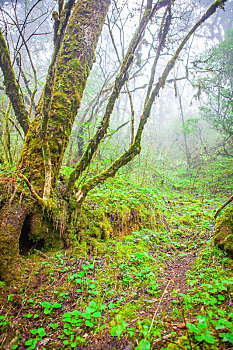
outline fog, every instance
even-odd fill
[[[189,163],[194,165],[200,161],[203,154],[207,157],[217,145],[222,144],[224,137],[220,132],[200,116],[199,107],[208,103],[208,94],[199,90],[198,80],[200,75],[201,57],[213,47],[223,41],[226,30],[232,29],[232,17],[233,1],[228,1],[224,11],[220,9],[194,33],[185,46],[174,68],[171,72],[163,88],[155,100],[150,117],[144,132],[141,157],[141,165],[150,157],[153,165],[158,161],[166,162],[169,166]],[[71,137],[71,143],[63,163],[72,165],[81,155],[86,144],[98,127],[114,82],[131,39],[137,27],[145,5],[145,1],[132,1],[113,1],[96,51],[96,60],[88,80],[81,106],[76,119]],[[0,0],[1,11],[0,26],[7,40],[17,78],[22,86],[22,90],[26,95],[35,88],[35,79],[38,85],[35,100],[37,103],[44,85],[49,64],[53,51],[53,25],[52,12],[58,9],[56,2],[51,0],[41,1],[6,1]],[[165,11],[161,8],[152,19],[142,38],[135,55],[134,62],[130,68],[128,82],[124,87],[115,107],[111,120],[108,136],[104,140],[99,151],[101,159],[105,159],[104,167],[116,156],[120,155],[130,144],[132,136],[132,112],[134,116],[134,134],[136,131],[143,111],[151,70],[159,43],[158,35]],[[183,38],[208,7],[212,1],[187,1],[177,0],[172,8],[170,28],[164,46],[158,59],[153,86],[158,82],[164,69],[176,50]],[[33,71],[33,65],[36,71],[36,77]],[[130,105],[130,95],[132,100]]]

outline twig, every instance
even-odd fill
[[[129,121],[126,122],[120,125],[117,129],[110,133],[105,135],[106,136],[102,139],[107,139],[105,138],[110,137],[112,136],[123,127],[127,125],[129,122]]]
[[[9,120],[14,126],[18,132],[23,141],[24,141],[24,137],[22,135],[20,130],[13,119],[10,117],[9,116]]]
[[[217,210],[214,216],[215,220],[219,214],[221,211],[221,210],[225,208],[225,206],[226,206],[231,202],[233,201],[233,194],[226,202],[222,204],[222,206],[218,209]]]
[[[179,329],[186,329],[187,327],[188,326],[184,323],[177,324],[173,324],[168,322],[164,322],[162,323],[166,326],[169,326],[173,328],[175,328],[175,327]],[[199,322],[196,320],[190,320],[192,321],[188,321],[193,324],[197,324]]]
[[[153,342],[153,344],[158,343],[169,338],[173,336],[172,334],[169,334],[167,335],[157,339]]]
[[[148,333],[149,334],[151,330],[154,323],[155,319],[156,316],[160,306],[163,298],[172,280],[169,280],[169,281],[166,286],[160,299],[157,307],[154,314],[151,325],[150,326]]]
[[[18,189],[18,186],[15,186],[15,188],[11,197],[9,201],[9,203],[10,205],[15,197],[16,193]]]
[[[39,250],[35,249],[33,250],[39,255],[45,259],[48,259],[48,256]]]

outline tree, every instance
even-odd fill
[[[50,241],[66,232],[67,226],[75,228],[75,220],[82,204],[90,190],[110,177],[114,176],[121,167],[131,161],[141,151],[141,141],[143,130],[148,119],[155,99],[164,86],[169,73],[173,68],[183,48],[192,35],[219,7],[223,6],[226,0],[216,0],[201,17],[181,39],[177,48],[161,74],[159,80],[155,84],[155,76],[158,60],[161,54],[169,32],[172,19],[172,10],[175,0],[159,0],[154,5],[152,0],[148,0],[143,14],[125,55],[106,106],[105,112],[96,132],[89,142],[80,160],[69,177],[60,189],[58,185],[58,179],[64,155],[68,144],[76,114],[79,108],[86,82],[95,58],[95,50],[110,3],[110,0],[81,0],[77,2],[70,0],[66,1],[58,0],[58,12],[53,12],[54,26],[54,50],[43,91],[36,107],[33,119],[30,121],[31,108],[26,109],[15,75],[8,48],[2,32],[0,32],[0,64],[4,77],[5,90],[18,122],[26,136],[22,152],[18,161],[16,171],[8,176],[3,176],[1,181],[6,190],[2,192],[0,218],[0,276],[8,282],[18,274],[19,239],[26,229],[30,226],[30,237],[35,241],[41,240]],[[76,181],[85,173],[107,132],[115,103],[128,79],[135,53],[149,23],[160,9],[164,11],[158,33],[158,45],[155,51],[155,56],[145,102],[138,128],[129,148],[104,171],[89,179],[77,189]]]
[[[231,140],[233,133],[233,94],[232,90],[233,86],[233,71],[232,67],[233,61],[233,31],[227,31],[223,42],[215,46],[210,50],[206,52],[204,56],[198,61],[196,63],[200,72],[200,76],[198,80],[199,92],[204,94],[204,104],[200,109],[202,117],[215,129],[221,133],[226,140]]]

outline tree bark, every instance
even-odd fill
[[[70,18],[67,22],[66,30],[63,38],[59,37],[59,30],[57,34],[53,58],[50,66],[45,88],[37,105],[35,115],[30,125],[17,168],[20,177],[26,184],[30,191],[27,191],[27,195],[23,195],[21,202],[22,189],[18,191],[15,186],[14,202],[9,201],[5,203],[0,212],[0,278],[9,281],[15,278],[14,272],[19,256],[19,240],[24,222],[29,213],[31,217],[31,236],[35,235],[36,241],[38,228],[43,225],[43,209],[35,205],[35,199],[43,207],[49,208],[48,201],[43,201],[44,186],[55,186],[76,115],[80,105],[82,97],[90,71],[95,60],[95,51],[102,29],[109,6],[111,0],[82,0],[77,2]],[[68,10],[65,6],[61,13],[66,14]],[[45,180],[51,176],[51,184]],[[74,0],[70,0],[65,4],[72,4]],[[66,17],[62,20],[65,24]],[[49,189],[45,191],[50,194]],[[17,85],[12,87],[16,89]]]
[[[80,106],[82,97],[90,71],[95,60],[95,50],[102,28],[109,5],[109,0],[102,0],[98,1],[92,0],[83,0],[78,2],[74,9],[68,25],[59,56],[57,60],[55,77],[48,123],[46,133],[48,136],[48,145],[51,157],[51,162],[53,171],[52,175],[52,187],[56,184],[65,151],[67,147],[75,117]],[[24,174],[37,190],[40,195],[42,195],[45,182],[45,173],[44,158],[42,150],[41,127],[43,96],[42,95],[25,141],[24,147],[18,165],[18,169]]]
[[[16,81],[15,74],[12,65],[8,48],[3,36],[0,28],[0,66],[2,70],[4,78],[4,85],[6,90],[6,94],[7,94],[11,102],[15,112],[18,121],[23,130],[25,135],[26,135],[29,127],[29,123],[28,114],[25,108],[22,96],[20,94],[19,87]]]
[[[19,240],[24,221],[26,216],[30,209],[30,205],[25,205],[24,201],[20,203],[17,199],[13,203],[9,202],[0,210],[0,216],[2,219],[0,223],[0,278],[7,282],[9,282],[17,277],[19,270]]]

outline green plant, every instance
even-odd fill
[[[26,349],[28,350],[32,350],[36,348],[38,341],[42,339],[42,338],[46,336],[46,332],[45,332],[44,328],[40,327],[42,328],[34,329],[33,328],[30,332],[34,335],[38,335],[37,336],[36,338],[32,338],[28,339],[25,343],[26,346],[30,346]]]
[[[118,336],[118,338],[119,340],[122,334],[122,333],[126,331],[126,327],[128,326],[128,323],[124,321],[124,320],[121,315],[117,315],[114,320],[113,322],[112,320],[112,326],[110,334],[113,336]]]
[[[51,302],[43,301],[45,302],[41,302],[41,304],[44,308],[44,313],[46,314],[50,314],[54,308],[55,309],[59,308],[63,305],[60,303],[55,302],[49,303]]]
[[[11,322],[7,315],[5,316],[1,315],[0,318],[0,327],[5,327],[9,325],[10,327],[11,323]]]

